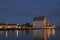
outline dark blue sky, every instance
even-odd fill
[[[38,16],[46,16],[48,21],[51,22],[49,23],[55,25],[53,24],[58,25],[60,25],[60,0],[0,0],[0,22],[3,23],[16,23],[23,24],[27,22],[32,23],[32,21],[33,17]]]

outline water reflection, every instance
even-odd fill
[[[18,30],[16,30],[16,34],[18,38]]]
[[[6,31],[6,38],[8,34],[8,31]]]
[[[37,30],[33,30],[33,35],[35,39],[42,40],[49,40],[52,34],[52,36],[55,36],[55,29],[49,28],[51,29],[45,29]]]
[[[43,30],[41,29],[40,30],[0,30],[0,37],[4,38],[4,36],[5,36],[5,37],[7,40],[13,40],[14,39],[14,40],[27,40],[28,39],[28,40],[50,40],[51,34],[52,36],[55,36],[55,29],[43,29]],[[5,35],[3,36],[3,35]],[[1,40],[1,39],[0,39]],[[3,39],[2,40],[3,40]],[[5,39],[4,40],[5,40]]]
[[[44,40],[49,40],[50,36],[53,35],[51,36],[55,36],[55,29],[44,29]]]

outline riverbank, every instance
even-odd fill
[[[34,30],[45,29],[56,29],[54,28],[0,28],[0,30]]]

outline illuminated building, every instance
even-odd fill
[[[10,24],[6,23],[8,24],[4,23],[0,23],[0,28],[21,28],[22,26],[18,24]]]

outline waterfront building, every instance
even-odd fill
[[[0,28],[7,28],[7,24],[4,23],[0,23]]]
[[[48,23],[47,24],[47,20],[45,16],[40,16],[42,17],[34,17],[33,20],[33,28],[42,28],[47,27]]]
[[[34,17],[33,20],[33,28],[42,28],[41,30],[33,30],[33,35],[35,38],[46,39],[45,36],[46,38],[46,32],[47,30],[43,28],[53,28],[54,28],[54,26],[50,26],[49,22],[48,21],[45,16],[42,16],[38,17]],[[52,29],[48,29],[50,30]]]
[[[4,23],[0,23],[0,28],[21,28],[22,26],[18,24],[10,24],[6,23],[8,24]]]

